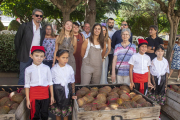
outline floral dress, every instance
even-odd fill
[[[173,49],[174,51],[174,53],[171,65],[171,69],[178,69],[179,71],[180,67],[180,46],[177,44],[175,44]]]

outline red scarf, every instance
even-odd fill
[[[46,87],[42,86],[37,86],[33,87],[30,87],[30,96],[29,94],[30,98],[30,101],[31,107],[30,111],[31,115],[30,113],[31,117],[31,120],[34,118],[34,115],[36,111],[35,106],[35,100],[39,100],[48,99],[49,97],[49,86],[44,86]]]
[[[147,72],[143,74],[133,73],[133,82],[136,83],[140,83],[140,87],[139,90],[143,95],[144,93],[144,83],[148,82],[148,72]]]

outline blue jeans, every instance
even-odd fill
[[[28,62],[20,62],[20,73],[19,78],[18,85],[24,85],[24,80],[25,82],[24,78],[25,74],[25,69],[29,66],[31,65],[33,60],[29,57],[29,58]]]

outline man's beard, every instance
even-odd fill
[[[112,26],[108,26],[109,29],[112,29],[114,27]]]
[[[37,23],[41,23],[41,20],[36,20]]]

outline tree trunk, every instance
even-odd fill
[[[66,21],[70,20],[70,12],[62,11],[63,17],[63,25]]]
[[[96,0],[89,0],[88,5],[88,7],[86,11],[86,15],[85,22],[90,24],[91,29],[95,23],[96,17]]]
[[[158,26],[158,21],[157,18],[158,20],[158,15],[160,14],[154,13],[154,25]]]
[[[179,23],[180,17],[176,16],[172,16],[167,14],[168,19],[170,23],[170,33],[169,38],[167,51],[166,56],[166,57],[169,62],[170,59],[174,44],[175,44],[177,32],[178,27]]]

